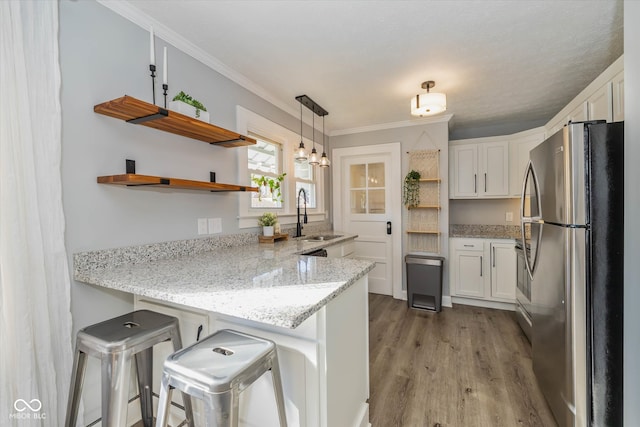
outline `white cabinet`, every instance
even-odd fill
[[[613,116],[612,105],[613,107],[612,99],[611,82],[608,82],[601,87],[587,99],[588,120],[604,120],[608,122],[612,122]]]
[[[450,186],[450,198],[500,198],[509,196],[509,146],[508,141],[490,142],[473,142],[467,144],[457,145],[450,147]]]
[[[450,291],[455,303],[466,303],[496,307],[489,303],[515,303],[516,281],[517,283],[515,243],[513,240],[501,240],[453,238],[450,245],[451,275]],[[504,305],[499,307],[507,309]]]
[[[517,260],[515,250],[514,243],[492,242],[489,245],[490,249],[491,273],[491,297],[511,301],[515,300],[517,277]]]
[[[510,193],[512,197],[520,197],[522,190],[522,185],[527,164],[529,160],[529,154],[531,150],[545,140],[545,129],[541,127],[514,135],[510,143],[509,151],[510,155]]]
[[[348,258],[352,258],[355,251],[355,242],[353,239],[347,241],[326,247],[327,255],[328,258],[340,258],[344,257]]]
[[[622,71],[612,78],[612,96],[613,122],[624,121],[624,72]]]
[[[455,244],[452,247],[452,254],[451,258],[453,275],[453,283],[451,287],[452,295],[465,296],[470,297],[483,298],[485,294],[484,259],[484,244],[482,240],[463,239],[457,239]]]

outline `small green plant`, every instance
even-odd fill
[[[421,176],[420,173],[412,169],[406,176],[404,180],[403,191],[403,202],[408,208],[415,207],[419,205],[419,181]]]
[[[199,118],[200,116],[200,111],[207,111],[206,107],[200,102],[182,91],[180,91],[173,99],[173,101],[181,101],[187,104],[191,105],[196,108],[196,117]]]
[[[281,184],[285,177],[287,173],[283,173],[275,178],[264,176],[256,176],[252,177],[252,181],[260,187],[268,187],[275,201],[284,202],[281,191]],[[260,202],[261,200],[262,192],[258,191],[258,198]]]
[[[277,214],[269,212],[264,212],[258,219],[258,224],[261,226],[274,226],[277,222]]]

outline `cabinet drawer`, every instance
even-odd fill
[[[455,249],[471,251],[484,251],[484,239],[453,239],[453,246]]]

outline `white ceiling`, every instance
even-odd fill
[[[189,41],[225,66],[251,89],[291,112],[300,111],[295,95],[307,94],[328,111],[327,128],[334,134],[348,132],[355,128],[419,120],[410,116],[409,99],[422,91],[419,84],[426,80],[436,80],[435,91],[446,92],[448,100],[447,114],[453,114],[451,126],[454,131],[543,122],[551,118],[610,64],[623,53],[623,0],[541,0],[357,1],[306,1],[130,0],[129,4]]]

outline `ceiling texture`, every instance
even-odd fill
[[[422,123],[425,119],[410,116],[410,98],[424,92],[420,86],[423,81],[434,80],[437,86],[431,91],[446,93],[451,134],[470,132],[494,134],[504,127],[524,129],[545,123],[623,53],[623,0],[528,0],[352,1],[307,1],[129,0],[128,5],[190,42],[219,64],[224,74],[294,115],[300,110],[295,95],[307,94],[328,111],[327,130],[334,135],[375,127],[381,128]]]

